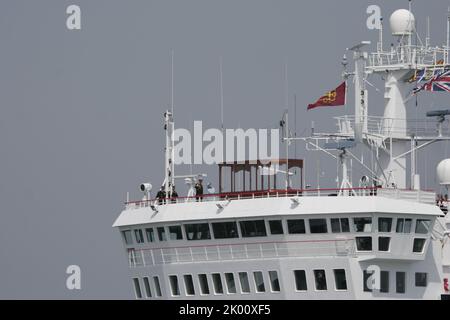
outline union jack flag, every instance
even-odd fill
[[[421,86],[417,88],[413,89],[414,93],[417,93],[422,90],[434,92],[450,92],[450,69],[445,69],[445,70],[439,73],[432,78]]]

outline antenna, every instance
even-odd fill
[[[219,69],[220,95],[220,100],[221,118],[221,123],[222,135],[224,131],[224,112],[223,107],[224,109],[223,100],[223,83],[222,64],[222,56],[220,56],[219,61]]]
[[[378,51],[381,52],[383,51],[383,17],[380,17],[380,22],[379,37],[379,41],[377,47]]]
[[[427,16],[427,27],[425,43],[425,47],[428,48],[430,44],[430,18],[431,17]]]
[[[288,113],[289,109],[289,104],[288,77],[288,69],[287,58],[284,66],[285,82],[285,97],[286,115],[285,119],[286,129],[286,140],[285,138],[286,146],[286,190],[288,189],[290,185],[289,180],[289,157],[289,143],[290,145],[289,136]]]
[[[448,8],[447,17],[447,22],[446,39],[446,47],[445,51],[446,53],[445,55],[446,59],[445,64],[448,64],[449,62],[449,57],[450,33],[450,7]]]
[[[170,86],[170,105],[172,114],[173,116],[174,106],[174,51],[175,50],[171,49],[171,65]]]

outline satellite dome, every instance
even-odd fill
[[[392,13],[390,17],[390,26],[392,34],[397,36],[410,35],[415,29],[415,19],[413,14],[409,10],[403,9],[399,9]]]
[[[450,185],[450,159],[443,159],[438,165],[436,171],[438,181],[440,185]]]

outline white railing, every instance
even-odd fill
[[[377,189],[377,196],[388,198],[404,200],[430,204],[436,204],[436,194],[430,191],[416,190],[412,190],[390,189]]]
[[[246,260],[289,257],[308,257],[331,256],[346,256],[355,254],[354,239],[333,239],[329,240],[321,240],[295,241],[275,242],[253,243],[214,245],[177,247],[137,249],[129,251],[129,267],[138,267],[167,264],[204,262],[211,261],[223,261]]]
[[[401,119],[387,118],[375,116],[369,116],[367,119],[367,133],[382,136],[389,136],[398,133],[404,133],[408,136],[414,135],[417,136],[436,136],[438,133],[437,121],[430,119]],[[342,116],[336,117],[338,132],[352,136],[354,135],[355,121],[355,117],[351,115]],[[450,132],[448,125],[448,122],[443,122],[441,134],[449,134]],[[403,124],[406,122],[406,129]]]
[[[441,61],[439,60],[445,61],[446,54],[447,50],[445,48],[420,46],[412,45],[401,45],[390,51],[374,52],[370,54],[368,61],[368,67],[371,68],[394,65],[405,64],[409,63],[410,64],[420,66],[439,66]]]

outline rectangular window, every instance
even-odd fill
[[[419,219],[418,219],[417,218],[416,223],[415,233],[422,234],[427,234],[430,229],[431,220]]]
[[[122,231],[122,235],[126,245],[130,245],[133,244],[132,236],[131,231],[132,230],[125,230],[127,231]]]
[[[234,274],[232,273],[224,273],[227,287],[227,290],[229,294],[233,294],[236,293],[236,287],[235,283]]]
[[[411,231],[412,219],[406,218],[398,218],[397,221],[396,232],[399,233],[410,233]]]
[[[422,253],[424,249],[424,244],[425,246],[426,239],[415,238],[413,244],[413,252],[418,253]]]
[[[284,234],[283,226],[282,225],[282,221],[280,220],[270,220],[269,223],[270,231],[271,235],[275,235]]]
[[[236,222],[223,222],[219,223],[212,223],[212,226],[215,240],[216,239],[237,238],[239,237],[237,229],[237,225]]]
[[[159,241],[167,241],[167,237],[166,235],[165,228],[163,227],[159,227],[157,228],[158,236]]]
[[[160,285],[159,278],[156,276],[153,277],[155,289],[155,293],[157,297],[161,297],[162,295],[161,287]]]
[[[405,293],[406,289],[406,273],[404,272],[396,272],[396,292],[399,293]]]
[[[144,239],[142,230],[141,229],[138,229],[134,230],[135,235],[136,243],[144,243]]]
[[[154,242],[155,240],[155,236],[153,228],[148,228],[146,229],[146,233],[147,241],[150,242]]]
[[[332,218],[331,220],[330,218],[332,234],[333,233],[350,232],[349,223],[349,222],[348,218]]]
[[[145,277],[143,278],[145,290],[147,298],[151,298],[152,296],[150,285],[149,278],[147,277]]]
[[[241,230],[242,237],[259,237],[266,236],[266,231],[265,224],[264,220],[256,220],[252,221],[241,221],[239,222]]]
[[[295,219],[293,220],[287,220],[288,229],[288,233],[291,234],[304,234],[305,232],[305,224],[303,219]]]
[[[325,270],[321,269],[322,270],[314,270],[315,284],[316,290],[327,290],[327,286]]]
[[[380,274],[380,292],[384,293],[388,293],[389,291],[389,272],[387,271],[381,271]]]
[[[327,233],[327,224],[326,219],[309,219],[310,231],[312,233]]]
[[[269,271],[269,276],[271,288],[272,293],[273,292],[280,292],[280,287],[278,275],[277,271]]]
[[[211,239],[209,224],[207,223],[201,223],[197,224],[188,224],[184,225],[187,240],[207,240]]]
[[[259,271],[256,271],[252,274],[254,274],[254,279],[256,287],[256,292],[265,292],[265,288],[263,276],[263,273]]]
[[[347,290],[346,274],[344,269],[334,269],[335,284],[336,290]]]
[[[242,294],[243,293],[250,293],[250,288],[248,276],[247,272],[239,272],[239,277],[241,289]]]
[[[306,291],[307,289],[307,285],[306,274],[304,270],[294,270],[295,282],[297,292],[298,291]]]
[[[178,279],[176,275],[172,275],[168,277],[170,278],[169,279],[172,295],[173,296],[179,296],[180,294],[179,288]]]
[[[357,232],[371,232],[372,230],[372,218],[370,217],[362,217],[360,218],[353,218],[354,227],[354,231]]]
[[[223,294],[223,287],[221,277],[219,273],[213,273],[212,276],[214,288],[216,294]]]
[[[381,251],[389,251],[390,243],[390,237],[378,237],[378,250]]]
[[[134,287],[135,291],[136,298],[140,299],[142,298],[142,294],[140,286],[139,279],[137,278],[133,278]]]
[[[182,233],[181,226],[177,225],[175,226],[170,226],[168,227],[169,233],[169,239],[172,240],[182,240],[183,238]]]
[[[372,237],[355,237],[356,244],[358,252],[359,251],[371,251],[372,249]]]
[[[186,295],[195,295],[195,291],[194,286],[192,275],[188,274],[186,275],[184,275],[184,281],[185,285]]]
[[[420,272],[416,272],[415,275],[415,286],[418,287],[426,287],[427,285],[427,273]]]
[[[208,284],[207,275],[205,274],[200,274],[198,275],[199,281],[201,294],[206,295],[210,294],[209,286]]]
[[[378,232],[391,232],[392,224],[392,218],[388,218],[380,217],[378,220]]]
[[[372,288],[374,279],[372,276],[372,283],[371,281],[370,286],[369,288],[368,282],[369,276],[370,278],[373,274],[373,270],[372,272],[367,272],[369,271],[365,270],[363,272],[363,291],[366,292],[372,292]]]

